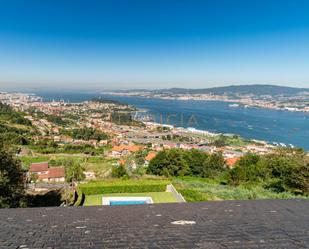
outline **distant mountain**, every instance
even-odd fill
[[[303,92],[309,92],[309,88],[298,88],[281,86],[271,85],[231,85],[233,86],[219,87],[208,88],[200,89],[196,89],[176,88],[156,90],[152,91],[154,93],[178,94],[207,94],[211,93],[217,95],[222,95],[227,94],[225,95],[246,94],[252,94],[260,96],[263,95],[269,95],[273,96],[280,95],[286,95],[288,96],[293,95],[297,95]]]

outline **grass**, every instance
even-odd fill
[[[78,155],[66,154],[47,154],[49,155],[27,156],[23,156],[18,158],[22,161],[22,165],[24,169],[28,169],[31,163],[44,162],[48,162],[51,160],[53,160],[57,161],[56,166],[62,166],[60,162],[66,159],[71,159],[80,163],[84,167],[86,171],[93,171],[98,179],[101,179],[108,176],[110,173],[113,166],[113,163],[115,163],[115,159],[109,159],[99,156]]]
[[[128,193],[114,194],[94,195],[87,195],[85,201],[84,206],[89,206],[102,205],[102,197],[124,197],[128,196],[137,197],[150,197],[153,199],[154,203],[168,203],[177,202],[172,193],[168,192],[150,192],[145,193]]]
[[[163,192],[166,190],[166,186],[171,183],[169,180],[151,179],[108,179],[110,180],[98,181],[91,181],[87,183],[80,184],[78,188],[87,195],[107,194],[118,193],[138,193],[159,192]]]
[[[301,198],[301,197],[288,192],[277,193],[267,189],[263,188],[263,186],[258,184],[252,185],[244,185],[235,187],[227,185],[222,185],[218,182],[214,180],[195,178],[186,178],[178,179],[177,178],[173,180],[173,183],[176,188],[184,197],[187,201],[192,202],[198,201],[219,200],[237,200],[260,199],[278,199],[297,198]]]
[[[113,163],[115,163],[115,160],[111,159],[107,159],[102,157],[89,157],[81,164],[85,167],[86,171],[93,171],[98,179],[101,179],[109,175],[113,166]]]
[[[47,162],[49,161],[49,157],[47,156],[39,156],[35,157],[29,156],[24,156],[17,158],[20,159],[22,163],[22,165],[24,169],[28,169],[30,165],[30,164],[35,163],[43,162]]]

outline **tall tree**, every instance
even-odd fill
[[[213,153],[205,160],[203,170],[203,177],[208,177],[212,178],[216,177],[222,172],[225,170],[225,162],[222,153]]]
[[[65,172],[65,177],[67,182],[71,182],[72,180],[79,181],[85,179],[84,170],[85,170],[83,166],[77,161],[71,159],[67,159],[64,163],[66,174]]]
[[[3,145],[0,140],[0,208],[20,207],[25,205],[24,196],[24,179],[20,161],[15,158],[8,148]]]
[[[153,159],[150,161],[147,172],[153,174],[157,175],[174,176],[183,176],[187,174],[189,169],[189,165],[185,159],[183,150],[179,149],[170,149],[172,150],[163,151],[159,152],[157,156]]]
[[[184,154],[185,160],[186,160],[188,164],[190,169],[189,174],[193,176],[203,176],[204,166],[206,160],[208,159],[209,155],[206,153],[196,149],[191,149],[193,150],[185,151]]]

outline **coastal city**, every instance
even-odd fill
[[[153,158],[157,152],[165,149],[178,148],[187,150],[196,149],[208,153],[212,153],[221,152],[227,163],[228,167],[233,167],[237,160],[247,153],[255,153],[263,155],[270,153],[278,146],[286,147],[286,144],[269,144],[264,141],[244,139],[235,134],[219,134],[192,128],[174,127],[174,125],[158,123],[148,121],[141,121],[141,117],[135,120],[134,117],[137,110],[135,107],[113,101],[102,99],[95,99],[79,103],[66,103],[62,101],[58,101],[44,102],[40,96],[20,93],[6,93],[2,92],[0,95],[0,101],[12,107],[17,111],[23,112],[26,118],[33,124],[34,128],[37,132],[32,138],[36,142],[44,140],[52,141],[62,146],[65,144],[80,145],[89,145],[95,148],[104,147],[104,155],[111,158],[119,158],[118,163],[123,162],[127,158],[129,154],[146,149],[148,153],[145,156],[145,164],[149,163],[149,159]],[[96,130],[107,135],[102,139],[85,139],[73,137],[71,131],[84,128]],[[130,164],[136,165],[134,161]]]
[[[243,0],[174,0],[60,1],[0,1],[0,249],[258,249],[309,249],[309,1]]]
[[[260,95],[252,93],[232,93],[232,94],[227,91],[220,94],[216,93],[212,93],[210,89],[207,93],[202,93],[206,90],[191,90],[195,93],[190,93],[190,90],[183,89],[177,89],[177,91],[172,89],[168,90],[152,91],[140,90],[123,91],[119,91],[109,92],[113,95],[124,96],[133,96],[138,97],[153,98],[173,100],[185,100],[208,101],[221,101],[231,103],[230,106],[233,107],[242,107],[261,108],[268,109],[289,111],[296,112],[309,112],[309,89],[300,90],[297,94],[282,94],[274,95],[269,92],[269,94],[264,94]],[[181,93],[177,93],[180,91],[181,90]]]
[[[1,1],[0,20],[0,249],[228,249],[290,249],[309,248],[309,71],[309,1],[243,0],[146,0],[94,1],[76,0],[46,1],[30,0],[26,1]]]

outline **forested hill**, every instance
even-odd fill
[[[27,137],[29,133],[33,128],[31,123],[28,119],[24,118],[22,113],[15,111],[9,106],[0,102],[0,143],[4,143],[5,142],[9,144],[27,144]]]
[[[228,94],[226,95],[243,94],[251,94],[260,96],[261,95],[270,95],[274,96],[279,95],[288,95],[286,96],[296,95],[305,92],[309,92],[309,88],[298,88],[281,86],[269,85],[233,85],[231,86],[210,88],[196,89],[176,88],[156,90],[152,92],[157,93],[180,94],[205,94],[210,93],[218,95]]]

